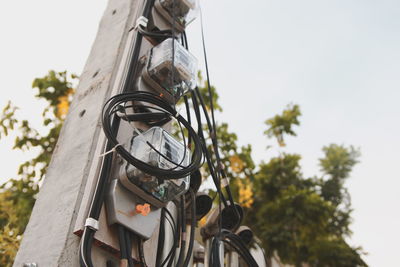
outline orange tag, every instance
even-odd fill
[[[136,206],[135,210],[137,214],[142,214],[140,215],[146,216],[150,213],[151,209],[149,204],[147,203],[146,203],[142,205],[140,204],[136,205]]]

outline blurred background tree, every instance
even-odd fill
[[[301,112],[299,105],[289,105],[280,113],[265,121],[267,128],[264,133],[268,139],[276,139],[279,151],[278,156],[274,156],[267,162],[262,162],[256,167],[251,154],[251,145],[237,147],[237,134],[229,131],[228,123],[219,123],[217,127],[217,135],[221,158],[236,199],[245,209],[244,223],[252,229],[260,240],[269,264],[272,258],[276,258],[283,263],[298,266],[305,264],[312,266],[367,266],[360,256],[364,253],[360,247],[351,247],[345,240],[352,235],[349,227],[351,223],[351,207],[350,196],[344,185],[345,180],[349,177],[353,167],[357,164],[360,154],[359,150],[351,146],[347,147],[343,145],[331,144],[322,148],[324,155],[319,161],[322,176],[307,178],[302,175],[300,161],[302,155],[283,153],[283,149],[286,145],[285,136],[296,136],[295,127],[300,125]],[[206,84],[200,80],[200,91],[209,109],[209,100]],[[212,102],[222,111],[215,88],[211,91],[216,95]],[[205,168],[202,176],[209,177],[209,171]],[[210,150],[212,146],[209,141],[208,146]]]
[[[349,176],[360,155],[359,151],[351,146],[347,147],[343,145],[331,144],[322,148],[324,155],[319,161],[322,177],[316,177],[307,178],[302,175],[300,163],[301,156],[297,154],[290,154],[280,151],[278,156],[273,157],[267,162],[262,162],[256,172],[253,190],[254,200],[252,210],[247,211],[246,223],[252,227],[261,240],[268,259],[277,256],[283,262],[297,267],[306,264],[313,266],[367,266],[361,257],[363,252],[360,247],[353,248],[345,241],[351,234],[349,227],[351,220],[351,206],[349,194],[344,186],[344,182]],[[267,129],[264,133],[270,138],[275,138],[280,148],[285,146],[284,138],[288,135],[295,136],[294,126],[300,125],[299,118],[301,114],[299,105],[289,105],[283,112],[266,121]]]
[[[13,149],[17,150],[26,151],[31,150],[38,151],[35,157],[27,161],[22,163],[19,167],[16,178],[12,178],[0,186],[0,266],[12,266],[13,260],[18,249],[21,238],[29,219],[41,181],[43,180],[53,152],[55,150],[60,131],[67,113],[74,91],[72,81],[77,78],[75,75],[70,75],[65,72],[48,71],[50,72],[42,78],[36,78],[33,82],[32,87],[36,92],[36,98],[47,100],[47,105],[42,113],[43,120],[43,124],[39,131],[30,125],[29,121],[20,119],[17,115],[18,107],[14,106],[11,102],[7,104],[0,115],[0,139],[6,137],[14,130],[16,134]]]

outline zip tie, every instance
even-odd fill
[[[175,110],[175,114],[173,115],[175,118],[179,118],[177,117],[181,116],[178,110]]]
[[[103,157],[107,155],[108,154],[113,152],[113,153],[115,152],[117,147],[119,146],[123,146],[120,144],[115,145],[112,149],[109,149],[111,150],[105,152],[105,153],[100,154],[99,157]]]
[[[91,229],[95,231],[99,230],[99,221],[93,218],[90,217],[86,219],[85,223],[85,227],[89,227]]]
[[[148,20],[146,17],[142,16],[141,16],[136,20],[136,24],[134,28],[135,30],[139,28],[139,26],[143,26],[141,27],[147,28]]]
[[[221,186],[224,188],[228,186],[229,184],[229,179],[228,178],[225,178],[221,179]]]

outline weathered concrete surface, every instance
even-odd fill
[[[122,53],[125,49],[127,34],[125,34],[132,23],[132,18],[137,1],[125,0],[110,0],[100,24],[98,33],[80,80],[76,94],[63,128],[44,182],[41,189],[15,261],[14,266],[19,267],[26,263],[37,263],[39,267],[64,266],[79,266],[78,255],[79,238],[73,234],[77,213],[80,206],[87,179],[99,141],[101,108],[106,99],[115,91],[115,79]],[[95,266],[106,266],[106,255],[95,248],[94,254],[100,256],[96,257]]]

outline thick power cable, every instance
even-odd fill
[[[177,263],[176,266],[180,266],[182,263],[184,259],[184,256],[186,248],[186,218],[185,201],[185,197],[183,194],[180,199],[180,224],[181,232],[180,230],[181,238],[180,251],[178,257]]]
[[[194,244],[195,236],[196,221],[197,223],[196,216],[196,197],[194,192],[190,189],[189,188],[191,199],[191,222],[190,231],[189,244],[185,260],[184,261],[182,266],[184,267],[188,267],[192,256]]]
[[[204,134],[203,133],[201,116],[199,108],[199,105],[197,101],[197,97],[195,91],[191,91],[192,94],[191,99],[192,101],[195,114],[198,124],[198,134],[201,140],[202,144],[203,152],[206,159],[207,164],[209,168],[210,174],[213,180],[217,190],[218,194],[221,192],[221,186],[219,182],[215,168],[212,162],[210,153],[205,142]],[[228,206],[228,204],[223,194],[220,194],[220,197],[226,206]]]

